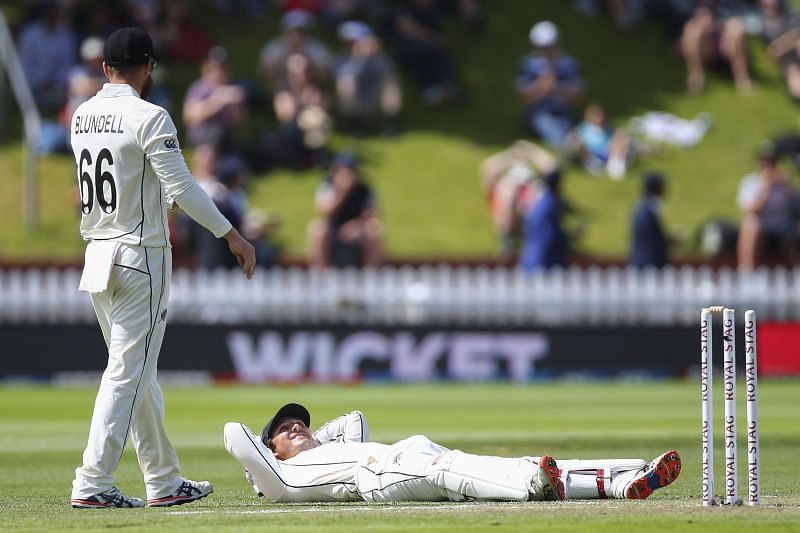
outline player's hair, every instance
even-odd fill
[[[108,66],[109,70],[117,73],[123,76],[129,75],[142,67],[146,64],[140,65],[126,65]]]
[[[274,452],[275,451],[275,447],[272,439],[270,437],[265,443],[266,445],[270,450]]]

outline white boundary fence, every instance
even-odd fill
[[[686,267],[639,271],[616,267],[555,270],[533,276],[503,268],[424,266],[416,267],[385,267],[375,270],[333,270],[315,273],[298,267],[257,272],[250,282],[237,271],[175,271],[168,313],[172,321],[207,324],[224,323],[312,323],[405,324],[536,325],[618,324],[682,325],[696,324],[700,308],[719,304],[756,310],[762,320],[800,320],[800,269],[761,269],[746,275],[730,269],[714,270],[708,267]],[[0,323],[84,323],[96,320],[87,295],[77,291],[80,270],[29,269],[0,271]]]

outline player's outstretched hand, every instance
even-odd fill
[[[234,227],[223,237],[228,241],[230,251],[236,258],[243,271],[248,279],[252,278],[256,264],[254,247],[245,239],[241,235]]]

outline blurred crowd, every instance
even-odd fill
[[[150,32],[162,67],[156,68],[150,101],[182,113],[184,148],[189,148],[192,172],[229,220],[258,248],[260,266],[276,265],[282,256],[275,236],[282,221],[276,213],[250,209],[245,191],[249,177],[280,167],[295,169],[321,168],[323,176],[313,200],[318,216],[307,225],[308,260],[312,266],[378,266],[383,259],[382,229],[376,196],[365,179],[358,153],[329,153],[329,139],[334,130],[359,138],[378,135],[392,137],[401,130],[404,101],[402,75],[418,93],[413,96],[434,112],[438,106],[466,105],[466,90],[459,78],[459,58],[453,56],[443,30],[446,22],[456,18],[464,32],[482,32],[491,4],[474,0],[211,0],[207,2],[221,22],[272,17],[280,19],[279,34],[266,37],[249,78],[233,77],[229,52],[195,19],[188,0],[41,0],[28,3],[16,35],[22,65],[40,109],[47,118],[38,147],[41,153],[68,151],[70,118],[75,108],[103,85],[102,56],[104,38],[119,26],[136,25]],[[615,124],[602,102],[587,101],[580,60],[563,47],[559,26],[548,20],[536,20],[536,8],[531,7],[530,53],[520,60],[516,78],[508,80],[519,101],[521,120],[530,139],[520,139],[482,163],[480,174],[503,260],[516,261],[526,271],[567,265],[575,241],[583,232],[585,219],[561,193],[565,165],[580,165],[592,175],[621,179],[629,175],[632,164],[643,165],[650,150],[645,126],[686,146],[700,141],[711,124],[707,116],[688,119],[653,113],[635,123]],[[743,98],[754,89],[746,47],[749,38],[759,38],[783,73],[789,95],[800,102],[800,19],[785,0],[570,0],[577,16],[609,16],[619,31],[634,31],[646,24],[661,26],[686,66],[686,90],[694,94],[705,90],[708,69],[726,70]],[[779,253],[787,263],[794,261],[797,248],[797,194],[778,162],[783,158],[800,164],[800,137],[790,134],[771,140],[758,151],[756,172],[743,178],[738,200],[742,213],[741,228],[719,223],[709,230],[708,247],[718,254],[733,250],[742,268],[753,269],[767,253]],[[631,210],[629,264],[638,268],[667,266],[671,260],[670,248],[683,237],[665,227],[661,217],[668,177],[645,170],[641,176],[642,197]],[[176,249],[190,252],[196,265],[206,268],[230,267],[229,253],[186,217],[176,216],[173,231]],[[168,66],[196,65],[197,78],[183,95],[171,94]],[[257,132],[243,126],[249,115],[265,111],[269,118]],[[762,139],[753,139],[754,151]]]
[[[482,166],[482,180],[498,238],[501,257],[520,257],[520,268],[530,271],[568,265],[571,243],[583,234],[584,219],[561,193],[561,166],[577,162],[591,174],[623,179],[636,158],[644,158],[653,147],[647,140],[665,141],[680,147],[697,144],[711,125],[710,117],[702,115],[690,120],[652,111],[626,125],[613,126],[601,102],[586,102],[580,62],[562,47],[558,26],[547,20],[535,22],[528,36],[533,51],[521,60],[514,86],[523,107],[523,121],[529,133],[543,145],[517,140],[510,148],[487,159]],[[743,98],[754,90],[746,46],[748,37],[758,37],[783,73],[790,98],[800,102],[800,19],[786,0],[573,0],[574,10],[589,17],[608,13],[619,31],[635,31],[645,22],[661,24],[672,43],[672,51],[682,57],[686,66],[686,90],[695,94],[705,89],[708,68],[727,70]],[[710,256],[734,255],[740,269],[751,270],[768,260],[794,264],[800,242],[800,197],[779,163],[782,157],[799,167],[800,136],[791,133],[770,140],[753,139],[757,171],[742,178],[737,200],[742,219],[740,227],[723,220],[712,221],[704,229],[700,245]],[[668,231],[662,219],[667,176],[646,170],[641,177],[641,198],[631,209],[628,264],[635,268],[660,268],[671,263],[671,249],[686,238],[679,229]]]

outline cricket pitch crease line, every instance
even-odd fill
[[[357,512],[384,511],[429,510],[436,510],[451,509],[455,506],[449,505],[421,506],[417,505],[397,506],[375,505],[377,506],[360,506],[356,507],[350,506],[328,506],[321,508],[312,507],[292,508],[248,510],[219,510],[173,511],[165,514],[183,515],[202,514],[230,514],[234,515],[261,514],[275,514],[296,513]]]
[[[386,511],[391,512],[441,510],[480,510],[488,508],[505,509],[523,509],[531,507],[526,503],[502,502],[452,502],[444,504],[428,505],[411,504],[389,505],[381,504],[373,505],[351,506],[344,505],[338,506],[329,504],[322,507],[305,507],[247,510],[201,510],[169,511],[164,514],[179,515],[222,514],[231,515],[268,514],[317,513],[368,512]],[[574,501],[570,502],[534,502],[536,503],[555,504],[575,506],[595,506],[599,504],[606,508],[610,507],[606,501]]]

